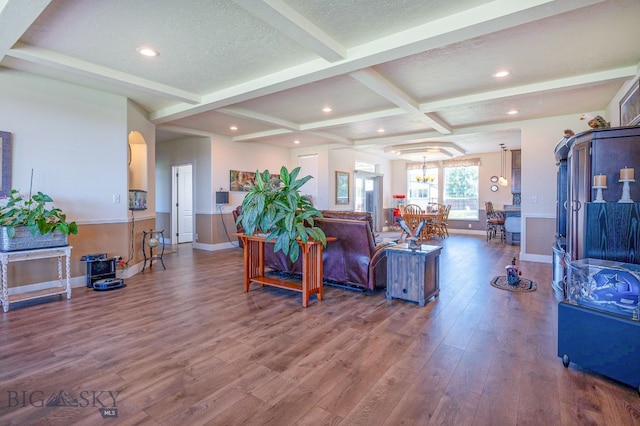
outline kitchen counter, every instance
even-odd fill
[[[520,245],[520,232],[519,232],[521,225],[520,223],[521,207],[520,205],[504,205],[505,219],[506,217],[505,225],[505,229],[506,243],[513,245]]]
[[[519,215],[521,211],[521,206],[519,205],[504,205],[503,210],[508,217],[510,212],[511,216],[512,216],[516,215],[512,213],[517,213],[517,215]]]

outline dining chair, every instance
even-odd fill
[[[451,206],[452,205],[449,204],[445,205],[441,225],[446,236],[449,236],[448,229],[448,219],[451,207]]]
[[[435,238],[444,238],[446,234],[444,223],[444,218],[446,211],[446,206],[439,203],[438,209],[434,217],[431,218],[431,220],[428,232],[430,239],[432,235]]]
[[[423,212],[422,208],[418,205],[414,204],[408,204],[404,206],[404,209],[403,213],[410,214],[422,214]]]
[[[423,214],[418,214],[404,213],[401,218],[406,226],[402,227],[403,229],[399,239],[416,238],[421,240],[422,235],[418,235],[418,229],[424,218]],[[424,234],[424,229],[420,229],[420,234]],[[427,228],[424,225],[423,228]]]
[[[501,242],[504,242],[506,237],[504,226],[505,220],[504,212],[495,210],[491,201],[485,202],[486,219],[486,223],[487,241],[491,240],[494,237],[496,237],[498,230],[500,233]]]

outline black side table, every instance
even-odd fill
[[[149,261],[149,266],[151,269],[154,261],[160,261],[164,269],[166,269],[163,260],[163,256],[165,247],[164,238],[164,230],[150,230],[148,231],[143,231],[142,248],[144,259],[142,271],[145,269],[147,261]],[[156,254],[153,253],[156,249]],[[157,253],[159,249],[160,253]]]
[[[414,251],[408,248],[406,243],[385,248],[387,259],[387,286],[386,299],[394,298],[417,302],[420,306],[424,306],[427,300],[438,295],[439,291],[439,256],[443,247],[430,245],[421,245],[420,249]]]

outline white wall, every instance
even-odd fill
[[[588,126],[585,122],[579,120],[580,114],[569,115],[521,122],[522,170],[522,195],[521,206],[523,215],[556,215],[557,182],[557,169],[554,152],[555,145],[563,137],[565,129],[572,129],[576,134],[588,130]],[[603,111],[591,113],[603,115]],[[533,203],[533,197],[537,198],[537,202]]]
[[[616,94],[613,98],[609,104],[606,109],[606,115],[604,116],[607,120],[611,122],[611,125],[615,127],[621,125],[620,120],[620,102],[627,92],[631,87],[634,83],[638,85],[637,81],[640,77],[640,70],[634,78],[627,81]],[[640,63],[637,67],[640,68]]]
[[[229,191],[230,179],[230,170],[252,171],[269,169],[271,173],[278,173],[283,165],[290,169],[290,150],[263,144],[233,142],[230,138],[220,135],[214,135],[210,138],[206,137],[187,137],[165,142],[158,144],[156,151],[156,187],[157,199],[156,206],[158,212],[171,213],[171,166],[190,163],[194,166],[194,181],[195,209],[197,214],[212,214],[219,213],[215,207],[215,192],[220,190]],[[222,208],[222,213],[228,213],[236,206],[241,204],[245,192],[230,192],[229,205]]]
[[[127,221],[127,102],[126,98],[5,69],[0,74],[0,130],[12,132],[12,187],[24,193],[29,192],[31,170],[33,169],[33,192],[42,191],[54,198],[54,205],[62,209],[70,219],[82,223]],[[119,195],[121,203],[113,203],[113,195]]]
[[[210,139],[206,137],[187,137],[167,142],[158,143],[156,147],[155,183],[156,203],[156,212],[171,213],[172,181],[172,166],[189,164],[193,165],[192,173],[193,179],[194,205],[195,214],[210,214],[212,194],[211,185],[211,167],[210,158],[211,146]]]
[[[292,165],[297,166],[299,163],[298,157],[304,155],[309,155],[313,154],[317,155],[317,164],[318,176],[313,176],[317,181],[317,198],[314,202],[315,207],[319,209],[330,209],[330,201],[333,193],[330,188],[332,184],[335,185],[335,179],[330,184],[329,167],[329,145],[319,145],[321,146],[295,148],[291,150],[290,157],[290,161]],[[331,203],[332,206],[336,197],[333,196],[334,199]]]
[[[254,172],[258,170],[262,172],[267,169],[272,173],[276,174],[280,172],[281,167],[286,166],[289,171],[292,167],[289,149],[257,143],[235,142],[226,136],[214,135],[211,140],[211,186],[213,192],[221,190],[229,191],[230,185],[230,170],[234,170]],[[232,191],[229,197],[229,205],[224,207],[223,212],[228,213],[236,206],[241,204],[246,192]],[[215,208],[215,197],[213,197],[209,208],[212,213]]]

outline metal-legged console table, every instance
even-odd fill
[[[67,299],[71,299],[71,289],[69,280],[70,270],[71,245],[62,247],[48,248],[7,252],[0,252],[0,259],[2,271],[2,291],[1,300],[4,312],[8,312],[10,303],[29,300],[49,296],[66,294]],[[58,286],[41,290],[27,292],[9,296],[8,291],[8,263],[14,262],[48,258],[57,257],[58,273]],[[66,258],[64,271],[62,264],[62,257]]]
[[[149,267],[152,268],[154,259],[156,261],[160,261],[164,269],[167,269],[163,261],[163,257],[165,245],[164,240],[164,230],[150,230],[148,231],[143,231],[142,249],[144,258],[144,261],[142,271],[144,271],[148,260],[149,262]],[[154,254],[154,249],[161,251],[159,253]]]

